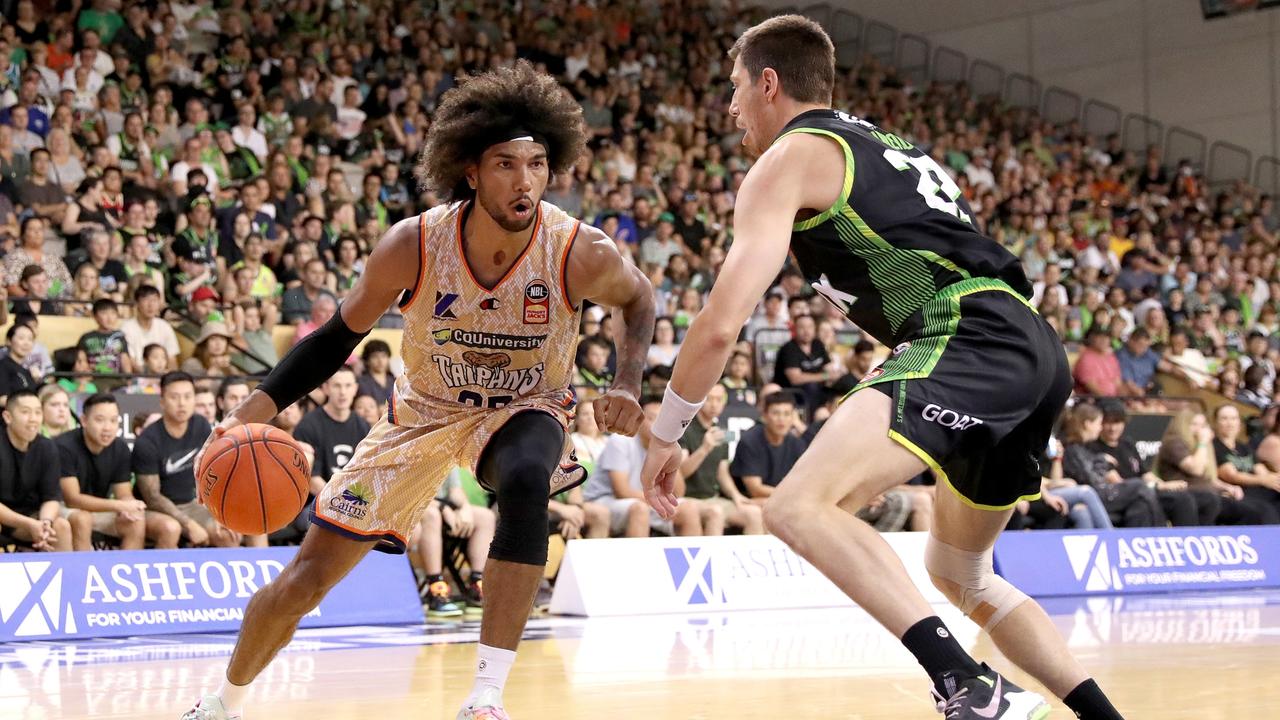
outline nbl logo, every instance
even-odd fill
[[[523,318],[524,324],[547,324],[549,320],[550,292],[548,284],[539,278],[529,282],[525,289],[524,308],[524,314]]]
[[[73,634],[77,632],[77,625],[70,603],[63,600],[63,569],[53,570],[51,562],[44,561],[0,563],[0,635],[18,638],[38,637],[56,634]]]

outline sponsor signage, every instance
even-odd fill
[[[1107,594],[1133,594],[1193,590],[1280,587],[1280,527],[1201,527],[1193,528],[1137,528],[1106,531],[1044,531],[1003,533],[995,547],[996,571],[1032,597]]]
[[[568,544],[551,604],[551,613],[596,616],[734,610],[753,610],[852,606],[852,601],[821,572],[772,535],[711,537],[575,540]],[[947,602],[931,584],[923,568],[923,552],[927,533],[891,533],[884,535],[907,566],[915,582],[930,602]]]
[[[238,630],[246,606],[253,593],[279,575],[298,549],[291,547],[256,549],[197,549],[0,555],[0,642]],[[423,622],[423,615],[412,572],[403,557],[371,553],[299,624],[303,628]]]

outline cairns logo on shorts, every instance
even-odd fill
[[[331,498],[329,505],[329,509],[339,514],[359,520],[364,518],[367,514],[369,505],[374,499],[373,493],[357,481],[342,491],[341,495]]]
[[[927,421],[934,422],[945,427],[956,430],[965,430],[984,423],[983,420],[942,407],[935,404],[928,404],[921,413],[922,417]]]

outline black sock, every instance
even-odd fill
[[[479,571],[472,571],[469,575],[469,582],[472,583],[480,582],[483,578],[483,573]]]
[[[1088,679],[1071,691],[1062,701],[1075,713],[1076,717],[1085,720],[1123,720],[1122,716],[1111,703],[1093,679]]]
[[[981,666],[959,645],[938,616],[931,616],[920,621],[907,630],[901,639],[904,646],[913,654],[929,676],[939,694],[946,698],[955,692],[956,687],[947,687],[943,679],[944,673],[952,676],[957,682],[980,675],[983,671]]]
[[[437,582],[442,582],[444,579],[443,574],[428,574],[426,582],[428,587],[433,584]]]

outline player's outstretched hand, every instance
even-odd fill
[[[626,390],[612,389],[605,394],[597,398],[593,402],[597,424],[602,432],[609,432],[632,436],[637,432],[643,419],[643,413],[636,397]]]
[[[642,486],[646,502],[664,519],[672,519],[675,515],[678,500],[674,492],[677,475],[680,471],[682,448],[676,443],[665,442],[651,437],[642,473]]]

